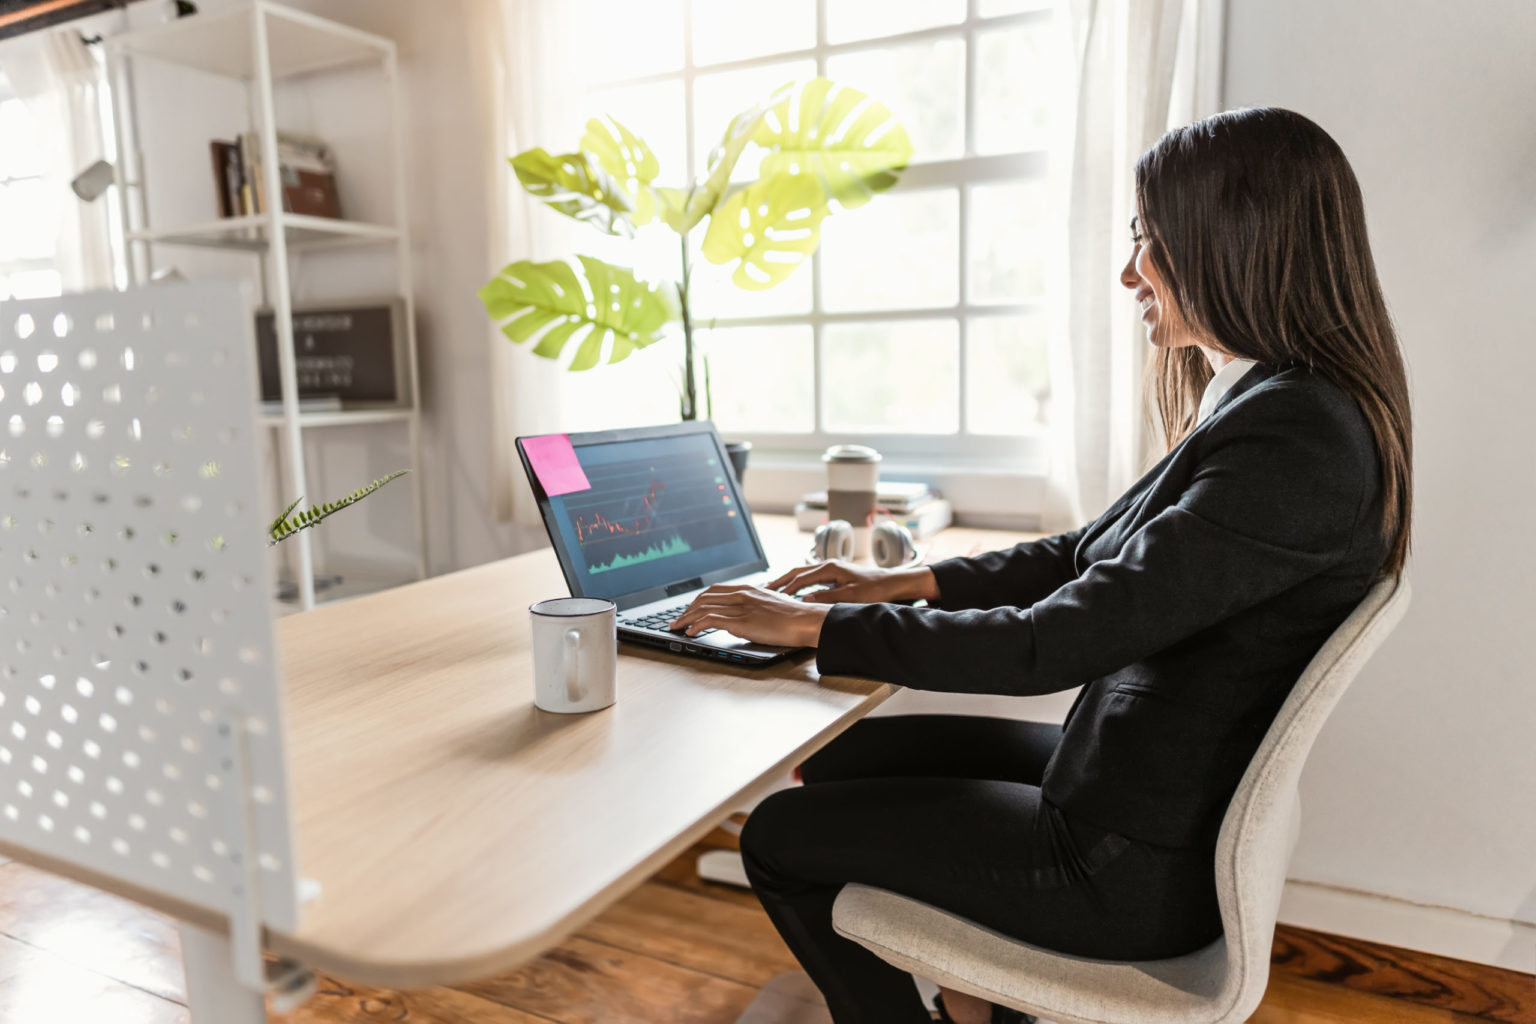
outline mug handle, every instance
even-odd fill
[[[581,634],[577,629],[568,629],[564,635],[564,659],[566,694],[567,700],[574,704],[582,699],[579,686],[579,661],[578,656]]]

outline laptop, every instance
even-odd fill
[[[719,629],[691,637],[665,628],[703,589],[718,583],[762,583],[772,579],[760,541],[741,496],[739,483],[716,429],[709,420],[656,427],[518,438],[517,449],[572,596],[608,598],[618,606],[617,629],[621,639],[674,652],[751,666],[770,665],[804,648],[757,644]]]

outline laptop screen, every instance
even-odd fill
[[[710,424],[665,428],[670,435],[613,439],[615,434],[570,435],[574,452],[591,487],[546,498],[546,521],[574,594],[615,599],[633,595],[640,599],[617,602],[626,607],[665,596],[667,587],[684,581],[698,585],[719,580],[721,571],[736,568],[738,575],[763,566],[761,552],[736,490],[734,478]],[[655,429],[628,433],[655,434]]]

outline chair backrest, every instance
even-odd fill
[[[1266,986],[1276,915],[1299,825],[1298,782],[1316,737],[1346,688],[1405,613],[1411,593],[1408,581],[1395,576],[1379,580],[1311,660],[1277,715],[1243,777],[1229,805],[1218,840],[1215,872],[1226,945],[1227,971],[1218,1002],[1241,1009],[1230,1019],[1245,1019],[1261,1001]]]
[[[104,876],[223,916],[241,907],[285,931],[297,924],[297,899],[264,526],[258,495],[252,322],[237,285],[164,286],[0,303],[0,848],[89,879]],[[260,902],[251,906],[253,876]]]

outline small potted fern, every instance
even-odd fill
[[[332,515],[366,498],[390,482],[406,474],[409,470],[399,470],[354,491],[338,500],[311,507],[295,514],[295,510],[304,497],[296,498],[267,528],[268,546],[274,546],[301,531],[315,526]]]

